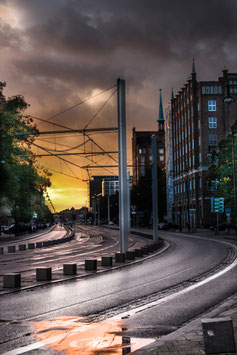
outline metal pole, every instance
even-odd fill
[[[130,189],[130,173],[128,170],[127,174],[127,178],[128,190],[128,233],[130,233],[131,229],[131,204]]]
[[[117,95],[118,117],[118,140],[119,162],[119,215],[120,237],[120,252],[123,253],[128,250],[128,214],[127,207],[128,209],[127,178],[127,166],[126,133],[126,121],[125,98],[125,80],[120,77],[117,81]]]
[[[110,182],[107,183],[109,183],[108,196],[108,226],[110,223]]]
[[[100,197],[98,197],[98,226],[100,226]]]
[[[153,240],[154,242],[158,241],[158,190],[157,181],[158,183],[157,174],[157,151],[156,136],[152,135],[151,149],[152,153],[152,202],[153,222]]]
[[[235,150],[234,139],[234,135],[232,135],[232,162],[233,179],[234,197],[234,221],[236,233],[237,235],[237,204],[236,187],[236,176],[235,169],[236,171],[235,158]]]

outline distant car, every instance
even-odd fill
[[[233,228],[232,224],[227,222],[224,223],[221,223],[217,225],[218,224],[213,225],[209,227],[210,230],[215,231],[217,230],[217,226],[219,231],[228,231],[232,228]]]
[[[161,230],[168,230],[169,228],[168,224],[164,222],[160,222],[162,223],[158,223],[158,229]]]
[[[168,229],[173,229],[176,230],[174,229],[179,229],[179,225],[174,223],[168,223]]]

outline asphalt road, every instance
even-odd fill
[[[78,353],[92,354],[91,349],[112,346],[111,333],[115,340],[117,336],[154,338],[172,331],[223,300],[237,291],[237,267],[235,259],[236,249],[236,243],[221,242],[200,237],[194,237],[171,233],[164,233],[165,239],[170,243],[171,247],[159,257],[155,257],[141,263],[109,273],[96,275],[84,280],[79,280],[53,286],[39,288],[9,295],[1,296],[1,312],[0,345],[1,353],[12,350],[12,354],[25,353],[56,353],[65,351],[70,354],[70,349],[77,348],[82,344],[84,350]],[[100,333],[101,327],[106,330],[99,341],[91,343],[88,339]],[[80,338],[84,326],[88,327],[85,332],[93,331],[88,337]],[[116,348],[113,353],[122,354],[121,346]],[[30,344],[36,344],[33,351]],[[78,335],[75,341],[75,331]],[[45,348],[42,344],[49,344]]]

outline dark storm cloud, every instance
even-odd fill
[[[167,87],[169,91],[172,86],[182,85],[190,73],[192,57],[196,58],[198,68],[202,68],[204,76],[216,69],[221,71],[224,65],[235,65],[237,55],[235,46],[237,39],[237,0],[201,0],[197,1],[183,0],[98,0],[52,0],[48,1],[28,0],[7,0],[6,4],[16,9],[20,17],[21,28],[4,28],[4,44],[9,43],[17,49],[17,55],[11,58],[16,73],[27,81],[34,79],[34,83],[50,80],[51,84],[49,92],[42,93],[53,97],[52,86],[58,89],[60,85],[64,88],[66,82],[68,87],[67,96],[74,95],[75,88],[80,87],[83,95],[96,88],[103,88],[115,82],[118,76],[124,76],[129,81],[129,86],[138,91],[150,85],[154,87]],[[23,45],[19,47],[16,40],[17,36],[21,38]],[[214,78],[220,73],[213,72]]]

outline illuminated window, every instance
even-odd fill
[[[209,145],[212,146],[217,146],[217,135],[215,134],[210,134],[209,137]]]
[[[208,100],[208,111],[216,111],[216,100]]]
[[[208,119],[209,123],[209,127],[210,129],[217,128],[217,118],[215,117],[209,117]]]

